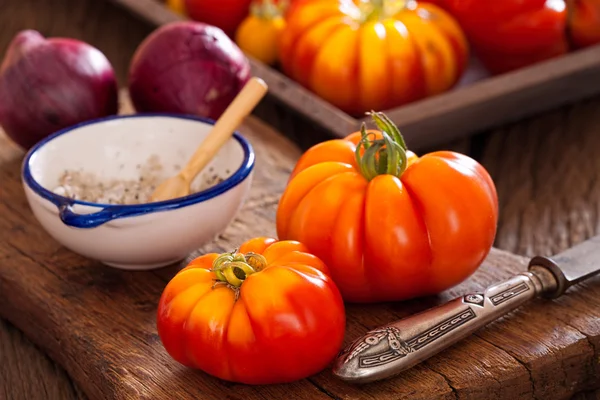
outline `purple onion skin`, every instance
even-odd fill
[[[9,47],[0,68],[0,124],[10,138],[26,151],[42,139],[59,130],[87,120],[113,115],[118,112],[118,86],[112,66],[106,57],[97,49],[84,42],[67,38],[44,38],[39,32],[32,30],[25,30],[16,35]]]
[[[128,83],[131,100],[137,112],[164,112],[196,115],[217,120],[250,78],[251,73],[249,61],[244,54],[230,38],[219,28],[195,21],[182,21],[164,25],[153,32],[141,43],[134,55],[130,66]]]

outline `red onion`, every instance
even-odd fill
[[[248,59],[232,40],[219,28],[199,22],[191,21],[182,21],[164,25],[153,32],[140,44],[133,57],[129,73],[129,89],[132,102],[137,112],[166,112],[197,115],[213,119],[217,119],[250,78],[250,67]]]
[[[63,128],[88,120],[114,114],[118,112],[118,92],[116,79],[112,66],[102,52],[86,43],[74,39],[64,38],[44,38],[38,31],[26,30],[17,34],[11,42],[0,68],[0,124],[10,138],[24,149],[28,149],[43,138]]]

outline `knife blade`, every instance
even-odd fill
[[[405,370],[410,368],[472,334],[476,330],[512,311],[535,297],[556,298],[562,295],[568,288],[593,276],[600,272],[600,234],[553,257],[536,256],[530,259],[527,270],[502,282],[493,285],[481,292],[468,293],[444,304],[372,330],[354,341],[340,352],[333,364],[333,374],[344,381],[359,383],[366,383],[389,378]]]

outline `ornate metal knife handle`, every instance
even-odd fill
[[[556,291],[557,281],[547,268],[532,266],[530,270],[486,289],[483,293],[471,293],[431,309],[371,331],[354,342],[340,353],[333,366],[333,373],[342,380],[364,383],[387,378],[413,366],[461,340],[488,323],[515,309],[535,296]]]

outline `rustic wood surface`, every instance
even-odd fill
[[[17,326],[65,369],[88,397],[95,398],[169,398],[175,392],[180,399],[240,398],[357,399],[374,397],[380,399],[449,399],[453,398],[562,399],[581,391],[600,386],[598,356],[600,345],[600,285],[588,284],[553,302],[538,300],[515,312],[511,316],[484,329],[470,338],[394,379],[360,387],[345,384],[333,377],[328,369],[308,379],[287,385],[255,387],[223,383],[206,375],[181,367],[166,354],[156,333],[155,322],[156,304],[164,286],[180,266],[149,272],[128,272],[108,268],[70,252],[48,237],[30,212],[20,182],[21,152],[3,144],[0,180],[4,183],[0,192],[0,231],[4,237],[0,241],[0,313]],[[224,234],[199,252],[229,250],[255,235],[274,235],[274,216],[278,198],[300,152],[296,146],[252,116],[241,129],[257,151],[257,166],[252,191],[241,212]],[[348,306],[347,341],[386,322],[421,310],[469,291],[478,290],[525,269],[527,259],[495,249],[481,268],[471,279],[439,296],[397,304]],[[127,101],[123,101],[124,112],[131,112]]]
[[[158,370],[142,370],[138,365],[145,355],[116,353],[115,349],[139,339],[128,335],[129,318],[138,316],[151,328],[152,300],[173,270],[158,272],[129,287],[133,275],[107,270],[61,249],[35,226],[16,182],[20,152],[3,139],[0,143],[0,216],[0,308],[11,314],[11,320],[30,332],[30,339],[46,348],[37,347],[9,322],[0,320],[0,399],[39,399],[112,398],[116,392],[123,398],[142,398],[150,394],[134,380],[141,376],[149,386],[171,385],[185,381],[184,390],[199,385],[205,389],[204,398],[223,398],[229,392],[235,398],[403,398],[568,398],[578,392],[576,400],[598,399],[598,348],[600,296],[597,280],[578,289],[563,298],[552,302],[536,301],[398,379],[360,389],[336,382],[327,372],[291,386],[256,389],[224,384],[178,369],[163,354],[154,336],[141,336],[159,364]],[[597,178],[600,161],[595,151],[600,147],[600,99],[594,99],[479,136],[455,146],[479,158],[491,172],[499,189],[501,216],[496,247],[523,255],[554,254],[600,231],[600,182]],[[109,3],[91,0],[0,0],[0,55],[11,37],[22,28],[36,28],[46,34],[79,37],[97,46],[112,60],[122,84],[129,59],[135,47],[152,28]],[[496,250],[481,271],[466,283],[440,297],[388,306],[376,311],[371,307],[351,307],[349,334],[353,336],[397,316],[429,306],[452,295],[473,290],[524,267],[525,260]],[[288,171],[299,150],[253,118],[243,129],[262,150],[259,159],[278,168],[263,168],[258,183],[273,185]],[[107,317],[98,309],[90,309],[88,325],[82,325],[73,318],[85,305],[100,298],[107,302],[123,299],[125,289],[146,300],[126,307],[129,314],[117,317],[123,324],[106,339],[88,336]],[[265,198],[256,190],[238,219],[215,246],[226,247],[252,233],[243,227],[263,224],[272,218],[277,193]],[[61,289],[62,302],[73,314],[61,312],[44,301]],[[57,276],[36,264],[50,261],[66,274]],[[87,352],[75,354],[71,345],[75,342]],[[265,153],[259,143],[280,148]],[[102,381],[97,371],[105,371],[110,380]],[[37,271],[23,283],[22,273]],[[70,334],[71,342],[61,342],[61,334]],[[173,379],[163,371],[178,370]],[[285,124],[290,131],[293,125],[289,120]],[[52,361],[67,367],[68,373]],[[37,248],[25,247],[35,241]],[[174,381],[159,382],[167,376]],[[299,138],[303,132],[291,132]],[[127,378],[118,381],[118,373]]]

